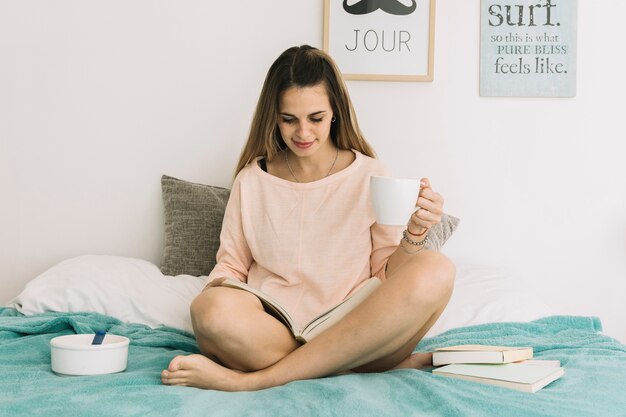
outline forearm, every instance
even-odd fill
[[[440,194],[433,192],[427,179],[423,179],[424,184],[421,189],[417,202],[417,209],[411,216],[408,222],[402,238],[397,248],[387,261],[386,271],[387,276],[418,253],[426,249],[428,237],[431,227],[436,224],[440,223],[443,213],[443,198]]]
[[[420,252],[426,249],[426,247],[428,232],[427,233],[419,237],[408,236],[409,240],[419,244],[418,245],[412,244],[403,237],[400,241],[399,245],[389,258],[386,265],[385,274],[387,276],[393,273],[394,270],[415,256],[415,254]]]

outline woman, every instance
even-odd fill
[[[271,66],[262,89],[247,144],[242,152],[224,219],[216,266],[209,276],[207,287],[191,304],[192,320],[201,355],[177,356],[162,373],[162,383],[230,391],[255,390],[284,384],[291,381],[327,376],[347,371],[376,372],[405,367],[418,368],[432,363],[429,353],[412,353],[417,344],[441,314],[451,294],[455,272],[453,264],[442,254],[424,248],[430,227],[440,222],[443,211],[443,198],[432,190],[427,179],[423,179],[417,203],[420,208],[407,221],[407,228],[377,225],[370,207],[369,176],[388,174],[360,132],[349,96],[333,60],[322,51],[305,45],[288,49]],[[258,298],[248,292],[218,286],[225,277],[237,278],[268,294],[286,306],[299,323],[304,323],[344,299],[373,275],[382,279],[383,284],[361,304],[335,325],[304,345],[297,342],[287,328],[264,310]]]

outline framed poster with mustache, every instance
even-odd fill
[[[346,80],[370,80],[415,81],[431,82],[433,78],[434,48],[435,0],[324,0],[324,31],[323,48],[334,58]]]

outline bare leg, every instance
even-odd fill
[[[410,353],[414,346],[434,323],[445,307],[452,291],[454,275],[454,266],[444,255],[435,252],[422,251],[401,264],[394,267],[387,280],[370,297],[338,323],[308,343],[293,351],[273,365],[259,371],[243,374],[223,367],[205,357],[176,357],[162,376],[163,383],[175,385],[190,385],[203,388],[233,391],[261,389],[285,384],[291,381],[327,376],[350,369],[373,370],[387,370],[411,360]]]
[[[449,299],[449,296],[443,300],[445,303],[441,307],[428,321],[420,330],[416,335],[398,350],[388,355],[354,369],[357,372],[379,372],[391,369],[411,368],[418,369],[428,366],[432,366],[432,352],[420,352],[412,353],[416,346],[419,342],[433,325],[442,313]]]
[[[217,361],[232,369],[244,371],[252,371],[266,368],[281,359],[300,345],[285,326],[273,317],[265,312],[261,303],[256,296],[241,290],[222,287],[213,287],[205,290],[194,300],[191,306],[192,323],[200,351],[207,357]]]

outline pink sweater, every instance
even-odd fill
[[[399,243],[404,228],[378,225],[371,207],[369,186],[371,175],[387,175],[387,171],[379,161],[354,151],[357,157],[349,167],[321,180],[309,183],[295,183],[281,179],[265,172],[258,165],[258,158],[243,169],[235,179],[224,217],[216,266],[208,277],[208,281],[221,277],[235,278],[247,283],[276,299],[292,316],[298,324],[302,325],[343,300],[373,275],[385,280],[386,262]]]

